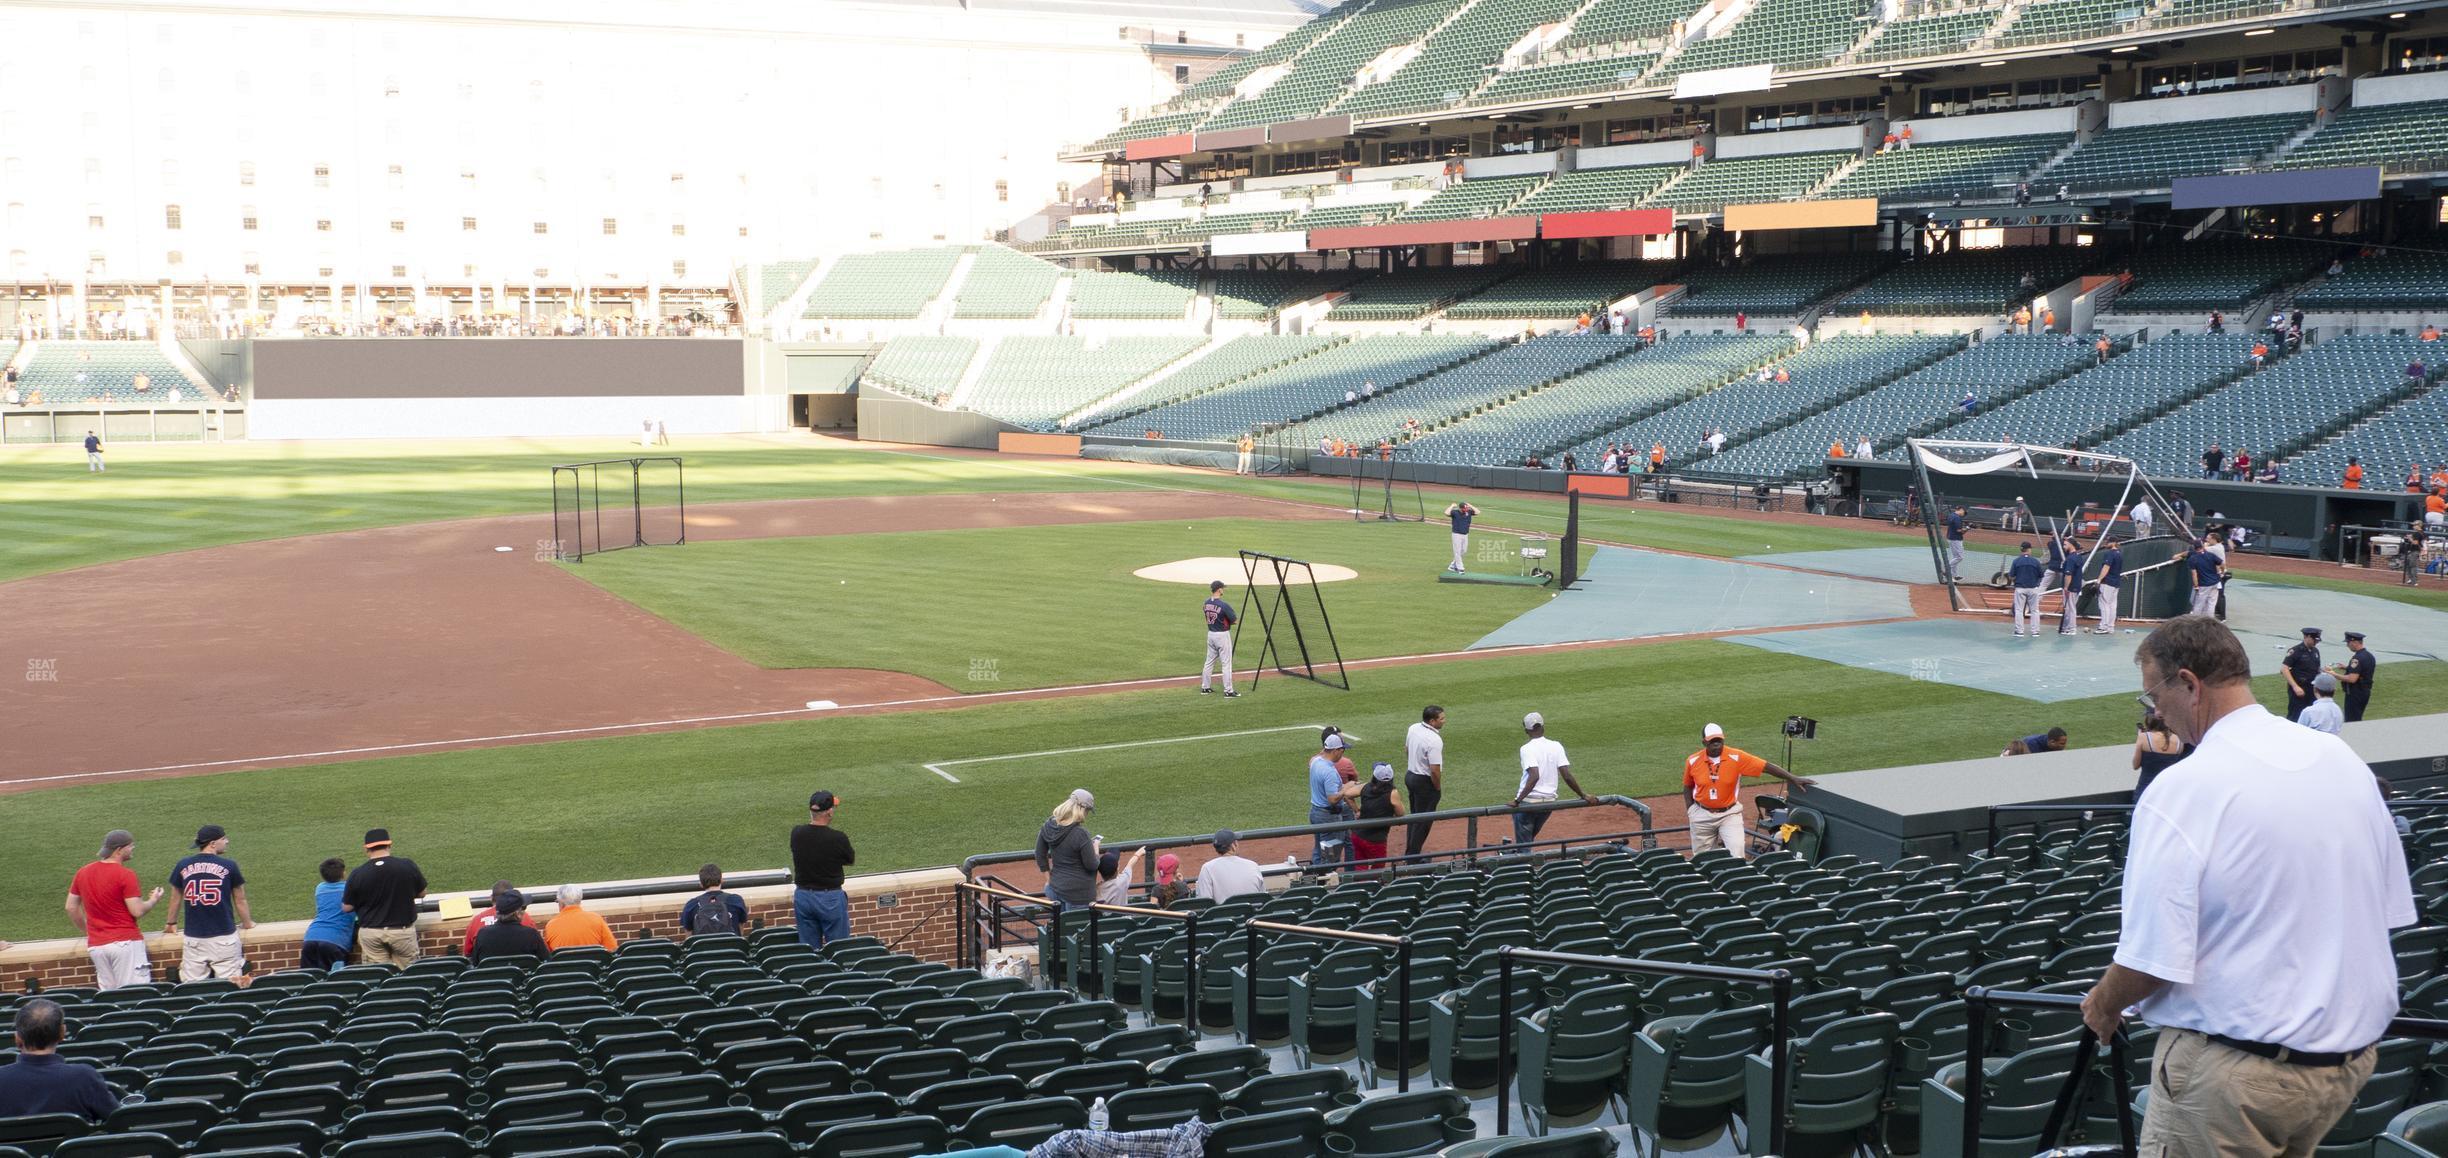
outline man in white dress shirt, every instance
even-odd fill
[[[2188,614],[2162,624],[2137,649],[2148,703],[2194,751],[2157,778],[2134,812],[2124,882],[2122,931],[2112,965],[2083,1000],[2084,1021],[2104,1041],[2130,1009],[2160,1030],[2139,1150],[2152,1155],[2308,1155],[2346,1111],[2375,1067],[2373,1047],[2398,1009],[2398,978],[2388,933],[2417,920],[2402,846],[2371,769],[2341,739],[2286,722],[2255,702],[2245,650],[2226,627],[2206,617]]]

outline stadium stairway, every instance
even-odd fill
[[[957,409],[964,406],[992,361],[994,352],[1002,339],[990,336],[978,339],[978,348],[949,393],[946,404],[950,408]]]

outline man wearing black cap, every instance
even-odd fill
[[[2375,658],[2366,647],[2364,632],[2350,631],[2343,635],[2351,652],[2348,660],[2329,669],[2337,678],[2343,689],[2342,704],[2344,722],[2357,722],[2362,719],[2369,700],[2376,664]]]
[[[494,921],[476,933],[469,956],[472,964],[482,965],[488,958],[508,956],[542,959],[550,953],[543,934],[525,920],[526,899],[522,891],[512,888],[498,891],[493,898]]]
[[[363,964],[390,964],[403,968],[417,959],[419,950],[415,929],[418,902],[427,890],[427,881],[413,860],[392,855],[392,840],[386,829],[370,829],[363,840],[367,860],[350,874],[343,892],[343,910],[354,914],[358,920],[357,939]]]
[[[196,981],[214,977],[234,979],[242,975],[244,963],[239,931],[254,927],[244,889],[245,878],[236,862],[223,855],[230,841],[223,826],[207,824],[199,829],[193,847],[198,851],[176,863],[168,881],[174,906],[164,932],[184,934],[180,980]]]
[[[2302,713],[2313,701],[2312,683],[2322,670],[2318,645],[2323,633],[2319,627],[2301,628],[2302,641],[2289,651],[2282,662],[2282,671],[2287,687],[2286,719],[2298,722]]]
[[[820,949],[828,942],[850,936],[848,901],[843,888],[846,868],[856,863],[851,841],[831,825],[839,798],[830,791],[818,790],[809,797],[810,821],[792,828],[789,841],[794,871],[794,915],[800,941],[812,948]]]

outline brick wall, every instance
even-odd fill
[[[872,936],[922,959],[951,963],[955,955],[954,885],[962,879],[956,870],[946,868],[856,877],[847,881],[853,935]],[[0,991],[19,992],[30,978],[44,988],[93,985],[93,971],[81,937],[22,943],[0,954]],[[586,901],[585,907],[603,917],[622,941],[644,936],[676,938],[678,913],[690,893],[675,893],[663,896]],[[245,952],[261,972],[297,966],[306,922],[263,923],[244,934]],[[792,888],[786,885],[736,890],[748,903],[752,923],[761,919],[768,927],[792,925]],[[417,926],[424,954],[456,954],[464,937],[466,921],[426,914]],[[155,932],[147,937],[156,982],[176,980],[184,938]],[[558,910],[547,901],[530,906],[530,915],[540,926]],[[158,917],[145,923],[158,929]]]

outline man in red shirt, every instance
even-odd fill
[[[474,956],[476,938],[482,930],[497,922],[498,899],[506,892],[515,891],[516,887],[510,880],[496,880],[490,894],[497,902],[473,913],[467,927],[463,941],[462,956]],[[517,916],[517,923],[533,927],[534,923],[522,909]]]
[[[1739,859],[1745,855],[1746,837],[1738,791],[1739,779],[1766,775],[1779,778],[1798,792],[1815,781],[1796,777],[1774,763],[1726,745],[1723,730],[1713,722],[1704,726],[1704,748],[1687,759],[1683,781],[1694,857],[1722,845]]]
[[[75,873],[64,905],[69,918],[85,933],[99,990],[151,983],[150,961],[138,922],[163,896],[164,888],[156,886],[146,895],[135,873],[126,866],[132,858],[134,838],[126,829],[107,833],[96,859]]]

